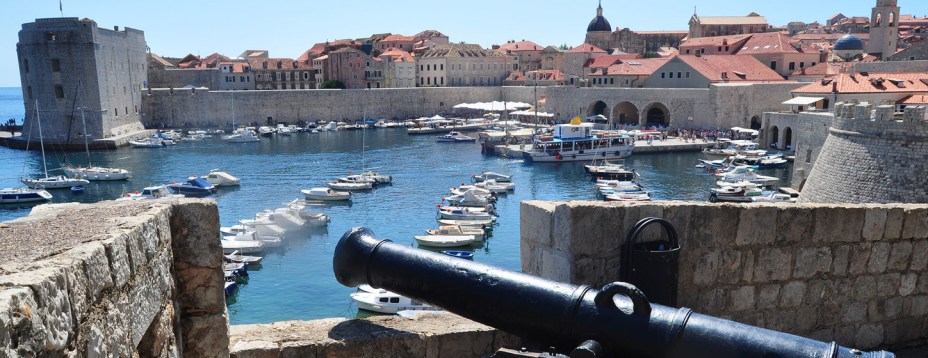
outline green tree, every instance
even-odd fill
[[[321,87],[323,89],[344,89],[347,87],[341,81],[335,80],[328,80],[324,81]]]
[[[557,48],[560,50],[565,51],[570,49],[570,47],[565,43],[564,43]]]

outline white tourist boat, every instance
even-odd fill
[[[633,137],[617,133],[603,132],[593,135],[593,125],[589,123],[580,123],[579,118],[575,118],[570,124],[560,124],[556,126],[553,135],[536,137],[531,149],[523,152],[523,158],[528,162],[591,161],[595,159],[619,159],[629,157],[633,152],[635,144]]]
[[[484,172],[480,174],[471,176],[474,182],[481,182],[489,180],[494,180],[497,182],[503,183],[507,182],[511,182],[511,175],[507,175],[494,172]]]
[[[477,138],[472,137],[465,135],[460,132],[456,131],[452,131],[444,135],[436,137],[436,142],[454,143],[455,142],[476,142]]]
[[[167,187],[167,185],[157,185],[159,186],[144,187],[142,191],[129,194],[125,197],[116,200],[146,200],[170,198],[183,198],[185,195],[171,193]]]
[[[757,174],[754,169],[748,166],[738,166],[730,169],[730,170],[719,173],[716,175],[719,179],[719,186],[726,186],[726,183],[733,183],[745,181],[765,186],[774,184],[778,182],[779,178]]]
[[[344,192],[336,191],[330,188],[313,188],[306,190],[301,190],[307,200],[332,201],[346,201],[351,199],[351,192]]]
[[[373,181],[372,179],[368,181],[358,182],[343,182],[339,181],[331,182],[327,183],[326,186],[334,190],[356,191],[359,190],[371,190],[373,187]]]
[[[373,312],[389,314],[395,314],[401,311],[439,311],[442,309],[423,302],[411,299],[383,289],[376,289],[366,284],[362,284],[357,291],[351,294],[351,298],[357,305],[359,309]]]
[[[718,140],[713,147],[704,149],[703,153],[710,157],[723,158],[739,155],[753,157],[762,156],[766,155],[766,151],[759,148],[759,144],[749,140],[731,140],[722,138]]]
[[[233,176],[229,174],[218,169],[212,169],[207,175],[200,177],[216,187],[240,186],[240,179]]]
[[[149,137],[137,140],[131,140],[127,142],[134,148],[162,148],[167,145],[162,138],[155,136],[151,136],[153,137]]]
[[[25,203],[48,201],[52,199],[52,195],[44,189],[16,188],[4,188],[0,190],[0,204]]]

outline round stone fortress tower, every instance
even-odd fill
[[[800,202],[807,203],[928,203],[928,145],[928,124],[925,120],[925,107],[906,107],[902,118],[894,117],[894,105],[884,105],[874,108],[872,104],[864,103],[839,103],[835,105],[835,117],[826,140],[802,191]]]

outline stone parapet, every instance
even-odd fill
[[[221,251],[218,238],[218,211],[215,202],[199,200],[173,200],[149,202],[107,202],[90,205],[63,204],[37,206],[28,217],[0,224],[0,243],[5,249],[0,252],[0,327],[0,356],[148,356],[159,357],[228,355],[227,320],[223,290]],[[209,327],[192,321],[208,321]]]
[[[523,272],[572,283],[598,286],[618,280],[623,240],[634,224],[645,217],[662,217],[674,224],[681,239],[678,291],[678,303],[699,312],[753,325],[863,349],[904,347],[928,341],[928,257],[928,205],[721,205],[677,202],[629,203],[527,201],[522,203],[521,248]],[[656,227],[645,232],[644,240],[652,240],[661,235]]]
[[[452,357],[477,357],[488,356],[503,346],[518,347],[519,339],[509,334],[450,313],[430,313],[422,312],[411,318],[395,316],[380,316],[351,320],[338,318],[308,321],[287,321],[270,324],[240,325],[231,326],[231,356],[235,358],[308,357],[425,357],[433,358]]]

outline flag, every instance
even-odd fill
[[[62,13],[63,11],[63,7],[62,2],[63,1],[59,0],[59,9]]]

